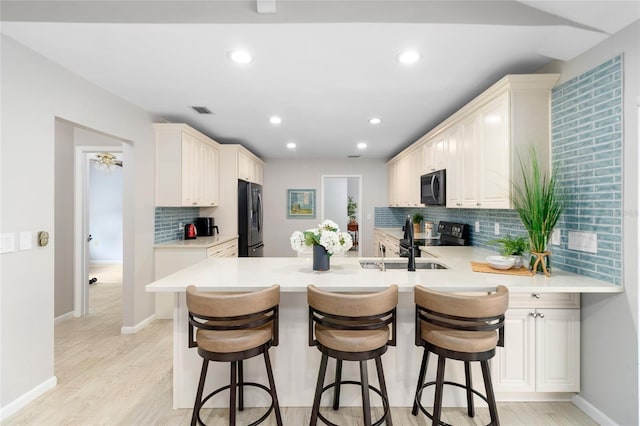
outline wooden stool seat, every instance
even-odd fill
[[[238,398],[238,410],[244,410],[244,388],[248,386],[261,389],[271,396],[271,404],[263,415],[250,425],[258,425],[268,418],[271,412],[275,412],[277,425],[282,426],[282,422],[269,355],[269,347],[278,345],[278,318],[280,294],[280,287],[275,285],[262,291],[243,293],[228,293],[198,292],[195,286],[187,287],[186,297],[189,314],[189,347],[196,347],[203,361],[191,424],[204,424],[200,416],[200,410],[207,401],[223,391],[228,390],[230,394],[229,411],[229,426],[235,426],[236,418],[236,395]],[[203,398],[203,394],[209,361],[230,362],[230,383],[213,391]],[[263,355],[269,386],[251,382],[245,382],[243,375],[243,361],[261,354]]]
[[[316,426],[318,419],[330,426],[335,426],[319,412],[321,395],[329,389],[334,389],[333,410],[339,410],[340,390],[342,385],[360,385],[363,404],[363,417],[365,426],[375,426],[384,423],[391,426],[392,422],[389,403],[381,358],[389,346],[396,346],[396,309],[398,298],[398,288],[396,284],[383,291],[375,293],[329,293],[310,285],[307,290],[309,309],[309,346],[316,346],[322,355],[310,421],[310,426]],[[360,381],[342,381],[342,361],[358,361],[360,369]],[[379,395],[382,400],[384,412],[381,418],[372,422],[370,408],[370,390]],[[369,384],[368,379],[367,360],[375,359],[379,385],[379,389]],[[329,357],[336,359],[336,369],[334,382],[324,387],[324,381]]]

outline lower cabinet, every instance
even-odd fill
[[[511,293],[509,307],[505,315],[505,346],[497,348],[496,355],[492,361],[492,375],[495,392],[580,392],[580,295],[572,293],[555,294],[551,293],[515,294]]]
[[[219,244],[212,245],[192,246],[178,246],[156,247],[155,252],[155,279],[157,280],[194,264],[209,257],[238,257],[238,241],[237,237]],[[173,319],[173,299],[174,293],[156,293],[155,308],[156,319]]]
[[[385,257],[399,257],[399,240],[389,235],[384,232],[374,229],[374,252],[376,257],[380,257],[380,243],[384,245],[385,249]]]

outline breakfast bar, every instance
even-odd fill
[[[307,345],[308,312],[306,296],[307,286],[311,284],[328,291],[378,291],[394,283],[399,286],[397,346],[390,349],[383,359],[391,406],[411,406],[422,351],[414,345],[414,314],[413,287],[418,284],[437,290],[463,292],[486,292],[495,290],[497,285],[507,285],[511,294],[521,299],[571,295],[572,303],[577,303],[577,317],[572,317],[579,334],[579,293],[619,293],[623,289],[619,286],[554,269],[550,278],[539,274],[532,277],[472,272],[470,261],[482,261],[493,252],[473,247],[423,247],[424,256],[417,259],[417,263],[438,263],[446,269],[419,269],[415,272],[399,269],[362,268],[361,262],[370,266],[381,260],[373,258],[364,259],[332,256],[330,272],[312,272],[311,258],[210,258],[147,285],[147,291],[174,293],[173,408],[193,407],[201,360],[194,349],[189,349],[187,343],[188,318],[185,297],[186,286],[195,285],[200,290],[223,291],[254,291],[278,283],[281,288],[280,315],[280,345],[271,351],[274,374],[281,406],[311,406],[320,353]],[[207,383],[211,390],[228,381],[228,365],[211,365]],[[567,399],[569,394],[558,389],[548,388],[556,394],[532,392],[525,398]],[[262,367],[259,360],[246,362],[245,373],[247,377],[263,377]],[[343,397],[343,405],[360,405],[359,393],[346,388]],[[247,394],[246,404],[250,406],[269,405],[259,394]],[[463,375],[463,369],[453,364],[447,371],[447,377],[458,381]],[[464,405],[464,395],[445,395],[445,403],[451,405]],[[513,393],[500,393],[498,386],[497,400],[517,400]],[[345,377],[355,377],[357,369],[346,363],[344,369]],[[227,401],[221,396],[210,405],[224,407]],[[388,262],[406,262],[406,258],[392,258]],[[435,377],[435,371],[430,368],[426,377]]]

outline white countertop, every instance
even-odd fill
[[[383,232],[394,238],[396,238],[399,240],[404,238],[404,232],[402,228],[384,228],[376,227],[375,229],[379,231]],[[414,234],[414,239],[424,239],[439,240],[439,233],[436,233],[437,237],[434,238],[429,236],[427,233],[422,232]]]
[[[217,235],[213,236],[199,237],[195,239],[187,240],[175,240],[154,245],[154,249],[191,248],[198,248],[196,249],[208,248],[238,238],[238,235]]]
[[[470,261],[484,261],[486,256],[494,253],[485,249],[470,247],[429,247],[423,249],[436,258],[420,257],[415,262],[437,261],[450,269],[409,271],[405,269],[380,271],[376,269],[362,269],[356,257],[331,256],[331,270],[324,272],[312,272],[312,259],[308,257],[273,258],[265,257],[220,258],[212,257],[147,285],[146,290],[150,292],[184,292],[187,286],[193,284],[201,288],[208,288],[220,291],[254,291],[273,284],[280,284],[282,292],[306,292],[307,285],[313,284],[330,291],[361,291],[374,290],[398,283],[399,291],[410,292],[417,283],[430,288],[449,291],[493,291],[497,285],[505,285],[513,292],[535,292],[618,293],[623,291],[622,287],[586,277],[555,269],[549,279],[541,274],[530,277],[472,272]],[[406,259],[396,258],[393,260],[406,262]],[[363,258],[370,261],[376,258]]]

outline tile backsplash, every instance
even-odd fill
[[[157,244],[170,241],[183,239],[184,235],[183,231],[179,230],[179,223],[193,223],[195,218],[199,216],[199,207],[155,207],[155,235],[154,242]]]
[[[569,204],[556,227],[561,233],[561,245],[551,245],[553,267],[617,284],[622,284],[622,157],[623,141],[622,128],[623,106],[622,94],[623,76],[623,56],[618,56],[552,89],[551,112],[551,126],[553,167],[557,170],[559,185],[569,197]],[[489,243],[498,236],[494,235],[494,223],[500,223],[500,236],[527,234],[516,212],[511,210],[449,209],[442,207],[412,208],[399,208],[377,207],[375,211],[375,227],[402,227],[407,215],[418,211],[428,220],[435,223],[444,220],[470,224],[471,244],[498,251],[498,247]],[[597,234],[597,255],[568,249],[568,231],[592,232]],[[480,222],[480,233],[474,230],[476,221]]]

